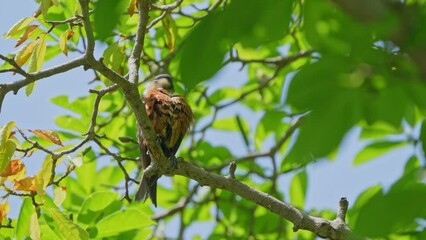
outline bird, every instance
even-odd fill
[[[184,97],[174,93],[174,87],[172,77],[167,74],[160,74],[145,84],[145,89],[142,97],[148,117],[157,135],[157,141],[165,155],[172,163],[172,167],[176,167],[177,160],[175,155],[184,137],[189,130],[194,120],[194,116],[191,108]],[[149,197],[156,208],[157,206],[157,182],[161,175],[154,175],[147,178],[143,173],[135,199],[137,201],[146,201]],[[138,134],[141,157],[142,168],[145,169],[151,164],[152,158],[149,152],[146,140],[140,128],[138,128]]]

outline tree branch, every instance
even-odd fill
[[[241,182],[234,178],[226,177],[211,173],[201,168],[182,160],[179,160],[177,169],[172,173],[196,180],[202,186],[209,186],[215,188],[225,189],[259,205],[264,207],[274,213],[288,220],[294,224],[293,230],[296,231],[302,229],[316,233],[319,237],[328,238],[334,240],[341,240],[350,239],[347,235],[350,231],[344,222],[332,221],[308,215],[294,207],[279,200],[267,194],[257,190]]]

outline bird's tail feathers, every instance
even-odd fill
[[[145,202],[149,196],[150,199],[151,197],[151,200],[155,207],[157,207],[157,181],[159,177],[155,175],[156,176],[147,177],[143,175],[137,192],[135,198],[136,201],[141,201]]]

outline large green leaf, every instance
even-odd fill
[[[50,218],[51,218],[56,227],[56,231],[61,235],[63,239],[75,239],[84,240],[89,239],[89,236],[87,232],[82,228],[64,215],[61,211],[56,208],[47,206],[46,206],[41,209],[43,209],[45,214]]]
[[[304,205],[306,196],[308,178],[306,170],[303,170],[293,176],[290,187],[290,202],[295,206],[302,209]]]
[[[408,144],[407,142],[393,141],[389,141],[383,140],[385,141],[380,141],[374,142],[368,145],[361,150],[357,155],[354,160],[354,164],[359,164],[364,163],[380,156],[394,149],[406,146]]]
[[[34,207],[33,207],[31,198],[25,198],[22,204],[18,219],[17,225],[16,228],[16,239],[23,239],[28,236],[29,236],[29,234],[30,228],[29,230],[30,219],[32,215],[35,211]]]
[[[97,236],[95,237],[105,237],[117,235],[123,232],[135,229],[142,229],[150,226],[156,223],[151,220],[150,216],[137,209],[131,208],[127,208],[129,209],[121,210],[117,211],[107,216],[101,220],[96,224]]]
[[[364,236],[371,237],[384,237],[392,233],[407,229],[417,218],[426,218],[426,209],[422,207],[426,201],[426,189],[425,184],[411,184],[395,189],[384,195],[378,194],[368,201],[359,211],[359,213],[355,223],[353,224],[355,232]]]
[[[120,200],[119,202],[117,193],[113,192],[95,192],[88,197],[84,202],[82,206],[78,215],[78,222],[88,225],[95,222],[99,218],[107,212],[110,207],[116,210],[120,209],[121,205]]]
[[[95,2],[93,17],[94,19],[95,38],[99,40],[104,41],[108,38],[113,36],[113,31],[119,22],[120,18],[123,14],[127,6],[127,1],[105,0],[99,0]]]

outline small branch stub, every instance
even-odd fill
[[[339,206],[337,212],[337,218],[345,222],[345,219],[348,208],[349,203],[348,202],[346,197],[342,197],[339,202]]]
[[[232,179],[235,179],[235,173],[237,166],[236,162],[235,161],[231,161],[233,162],[230,162],[229,167],[229,173],[228,177]]]

